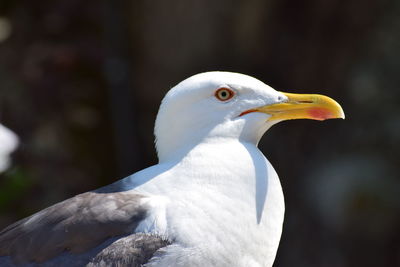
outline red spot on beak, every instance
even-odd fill
[[[332,118],[332,114],[328,109],[320,108],[312,108],[308,110],[308,112],[313,119],[318,120],[323,120],[327,119]]]

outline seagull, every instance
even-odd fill
[[[9,167],[10,163],[10,154],[17,148],[18,144],[18,138],[16,134],[6,127],[4,125],[0,124],[0,173],[4,171]]]
[[[159,163],[102,188],[81,194],[49,207],[11,225],[0,232],[0,266],[147,266],[222,266],[259,267],[272,266],[278,249],[284,217],[284,197],[278,176],[271,164],[257,147],[259,140],[271,126],[283,120],[300,119],[322,120],[345,117],[339,104],[327,96],[312,94],[295,94],[279,92],[253,77],[238,73],[213,71],[194,75],[181,82],[170,90],[163,99],[155,122],[156,147]]]

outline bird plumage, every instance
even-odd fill
[[[293,106],[298,104],[284,93],[278,92],[256,79],[242,74],[223,72],[209,72],[193,76],[180,83],[168,92],[161,105],[155,124],[156,145],[159,163],[103,188],[76,196],[39,212],[8,227],[0,233],[0,263],[25,263],[29,266],[74,266],[127,266],[260,266],[272,266],[280,240],[284,214],[284,200],[279,178],[272,166],[257,147],[258,142],[267,129],[281,120],[271,120],[279,110],[268,108],[268,112],[264,112],[265,107]],[[338,104],[329,102],[317,108],[328,108],[324,116],[334,117]],[[216,96],[216,90],[227,87],[232,94],[227,99]],[[307,113],[308,106],[296,118],[305,117],[312,118],[312,112]]]

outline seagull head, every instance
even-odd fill
[[[171,89],[166,95],[163,100],[158,113],[155,126],[156,145],[160,162],[176,154],[181,156],[193,147],[202,142],[222,142],[227,139],[236,139],[240,141],[257,144],[264,133],[273,125],[283,120],[298,119],[307,119],[322,120],[336,118],[344,118],[344,112],[337,102],[326,96],[314,94],[295,94],[279,92],[257,79],[247,75],[236,73],[215,71],[197,74],[186,79]]]

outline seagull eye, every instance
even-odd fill
[[[215,96],[218,100],[222,101],[226,101],[232,98],[235,94],[235,92],[228,88],[220,88],[215,92]]]

